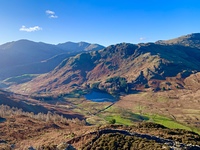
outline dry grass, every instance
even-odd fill
[[[0,140],[4,140],[7,142],[7,145],[15,144],[15,149],[20,150],[26,149],[31,146],[35,147],[36,148],[47,145],[57,145],[70,139],[74,137],[74,136],[81,135],[85,133],[92,128],[83,125],[77,124],[72,122],[68,124],[60,122],[47,122],[41,121],[24,116],[12,116],[14,117],[9,117],[6,122],[0,123],[0,129],[1,135]],[[4,145],[5,146],[6,144],[1,145],[3,146]]]

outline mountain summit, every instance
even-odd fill
[[[86,51],[90,51],[99,50],[105,48],[104,46],[97,44],[92,44],[85,42],[80,42],[76,43],[72,42],[65,42],[67,43],[62,43],[57,45],[57,47],[58,47],[68,52],[75,52]]]
[[[6,69],[10,67],[27,64],[44,60],[45,59],[47,59],[57,54],[65,52],[62,49],[58,48],[54,45],[43,43],[39,43],[27,40],[18,40],[20,41],[11,42],[1,45],[0,46],[0,67],[1,69],[6,68]]]

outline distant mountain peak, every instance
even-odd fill
[[[20,40],[6,43],[0,46],[0,80],[9,77],[18,76],[24,74],[30,73],[30,74],[34,73],[38,74],[43,73],[45,73],[53,69],[63,60],[68,57],[85,51],[94,51],[99,50],[104,48],[103,46],[96,44],[92,44],[85,42],[73,43],[75,42],[68,42],[61,44],[56,45],[52,44],[49,44],[41,42],[36,42],[25,39]]]
[[[104,46],[97,44],[93,44],[85,42],[82,41],[77,43],[69,41],[64,43],[59,43],[57,46],[62,49],[68,52],[75,52],[86,51],[90,51],[99,50],[105,48]]]

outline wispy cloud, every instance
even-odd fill
[[[46,14],[47,14],[49,18],[58,18],[58,17],[55,13],[55,12],[50,10],[46,10]]]
[[[147,39],[144,37],[140,37],[139,40],[142,41]]]
[[[22,31],[28,32],[32,32],[42,30],[42,28],[38,26],[31,27],[27,27],[23,25],[19,30]]]
[[[50,10],[46,10],[46,14],[51,15],[55,15],[55,12]]]

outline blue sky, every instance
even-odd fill
[[[200,0],[123,0],[0,0],[0,44],[21,39],[26,39],[38,42],[42,42],[56,44],[71,41],[75,42],[84,41],[92,43],[98,43],[107,46],[113,44],[124,42],[134,43],[147,42],[152,42],[163,39],[162,40],[174,38],[183,35],[200,32]]]

